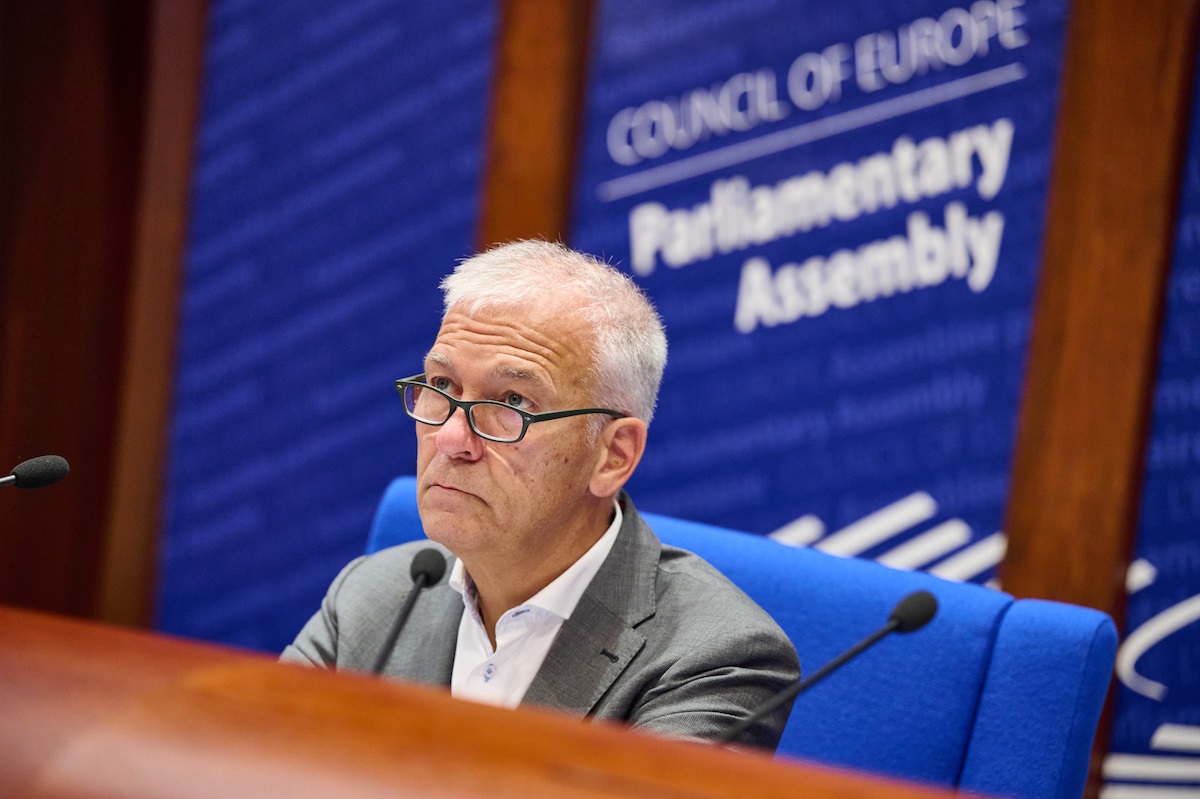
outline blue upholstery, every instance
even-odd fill
[[[778,750],[783,754],[973,791],[1026,799],[1077,799],[1084,788],[1090,749],[1115,657],[1116,633],[1111,619],[1098,611],[1039,600],[1022,600],[978,586],[948,582],[922,573],[897,571],[869,561],[837,558],[811,549],[793,548],[756,536],[648,513],[642,515],[665,543],[693,551],[712,563],[768,611],[793,639],[808,674],[883,624],[899,598],[921,587],[937,595],[940,610],[931,624],[909,636],[894,634],[798,699]],[[415,478],[401,476],[390,485],[377,511],[367,551],[423,537],[415,506]]]

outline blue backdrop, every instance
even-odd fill
[[[339,567],[361,551],[374,506],[389,478],[412,469],[416,448],[392,381],[417,371],[441,315],[436,279],[473,248],[496,14],[492,0],[347,0],[339,3],[220,0],[212,4],[192,205],[158,621],[166,631],[278,651],[313,611]]]
[[[595,37],[574,218],[574,245],[618,260],[647,288],[665,317],[672,351],[648,454],[631,486],[643,507],[910,568],[924,568],[954,579],[989,580],[1003,555],[1002,517],[1024,370],[1032,294],[1036,283],[1065,25],[1065,2],[852,2],[828,3],[609,0],[602,3]]]

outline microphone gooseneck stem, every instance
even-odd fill
[[[16,484],[17,480],[17,476],[11,474],[0,478],[0,488],[10,485]]]
[[[755,723],[771,713],[787,702],[793,700],[797,695],[806,690],[893,631],[899,626],[900,621],[893,618],[888,623],[871,635],[850,648],[805,679],[794,683],[786,689],[773,697],[740,721],[728,729],[715,740],[719,743],[729,743]]]
[[[428,574],[420,573],[415,576],[413,584],[392,626],[374,665],[371,673],[376,675],[380,674],[394,648],[398,636],[416,600],[422,589],[426,587],[428,580]]]

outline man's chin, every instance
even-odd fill
[[[448,538],[458,539],[479,528],[477,517],[481,509],[481,502],[476,496],[449,489],[430,487],[418,501],[418,512],[428,537],[441,543],[440,538],[434,536],[440,533]]]
[[[478,527],[455,515],[436,512],[427,516],[421,516],[426,537],[432,542],[442,545],[457,557],[461,558],[477,550],[483,538]]]

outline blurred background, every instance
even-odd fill
[[[1200,752],[1167,752],[1153,741],[1162,729],[1200,729],[1200,128],[1195,120],[1197,2],[1188,0],[1126,4],[1052,0],[664,0],[437,0],[1,1],[0,13],[0,467],[51,452],[71,461],[71,477],[50,489],[0,495],[0,602],[269,651],[281,650],[313,611],[337,569],[362,550],[375,505],[390,478],[414,471],[414,436],[391,383],[416,371],[439,325],[438,281],[459,259],[493,243],[534,236],[560,240],[619,264],[651,295],[666,323],[672,350],[647,455],[629,489],[640,507],[1011,592],[1088,605],[1111,613],[1125,633],[1100,752],[1163,756],[1164,771],[1104,771],[1108,793],[1200,786]]]

